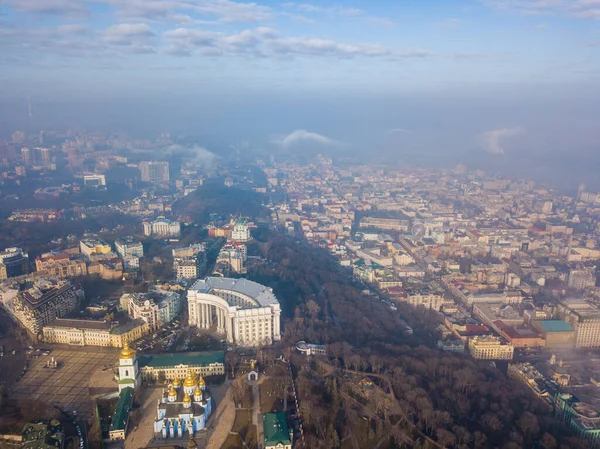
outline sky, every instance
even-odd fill
[[[251,139],[289,149],[299,141],[338,149],[371,146],[388,150],[400,147],[418,153],[469,154],[476,150],[504,161],[524,151],[532,158],[569,151],[598,151],[597,117],[600,112],[600,0],[361,0],[304,2],[207,0],[0,0],[0,109],[5,127],[14,127],[27,118],[26,97],[30,97],[39,123],[45,126],[85,125],[151,130],[198,131],[213,138]]]
[[[4,68],[2,78],[11,85],[31,91],[51,86],[55,89],[161,89],[169,82],[178,82],[180,87],[210,86],[260,88],[298,86],[340,89],[370,87],[378,90],[443,89],[449,85],[509,83],[579,83],[597,79],[600,72],[600,0],[357,0],[305,3],[270,1],[245,2],[225,0],[0,0],[0,62]]]

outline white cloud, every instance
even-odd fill
[[[481,139],[482,145],[484,150],[489,153],[495,155],[504,155],[505,153],[504,149],[502,146],[502,140],[506,138],[512,137],[523,133],[523,129],[516,127],[511,128],[506,128],[487,131],[482,134]]]
[[[197,14],[210,16],[221,22],[258,22],[270,19],[275,15],[270,7],[254,3],[238,2],[230,0],[96,0],[109,4],[116,10],[120,17],[135,18],[141,18],[174,23],[205,22],[199,18],[193,18],[189,14]]]
[[[396,26],[395,22],[387,18],[381,17],[374,17],[370,16],[365,19],[368,23],[375,25],[379,25],[385,27],[391,28]]]
[[[344,58],[358,56],[368,56],[368,57],[389,55],[390,51],[377,44],[354,44],[340,43],[330,40],[312,38],[294,37],[288,38],[278,38],[270,40],[269,45],[275,53],[286,55],[334,56]]]
[[[457,28],[461,25],[462,21],[461,19],[455,18],[449,18],[438,23],[439,26],[443,28],[449,28],[454,29],[452,28]]]
[[[141,46],[148,47],[147,45],[151,39],[155,37],[155,33],[150,26],[144,23],[123,23],[111,26],[102,32],[102,39],[109,44],[128,46]],[[148,51],[143,51],[144,53]]]
[[[393,51],[378,44],[362,44],[337,42],[332,40],[304,37],[280,37],[276,30],[264,27],[257,28],[230,35],[216,32],[189,28],[179,28],[167,31],[162,35],[167,46],[166,52],[175,55],[192,55],[196,49],[202,50],[208,47],[218,50],[213,54],[233,54],[251,56],[280,56],[333,57],[343,59],[358,57],[387,57],[391,59],[428,57],[434,53],[425,49],[408,49],[401,51]]]
[[[88,27],[84,25],[70,24],[66,24],[68,25],[61,25],[57,27],[58,31],[63,33],[80,35],[85,33],[88,32]]]
[[[277,142],[285,149],[289,149],[294,146],[298,144],[305,143],[314,143],[322,145],[339,145],[340,142],[317,133],[304,130],[295,130]]]
[[[411,134],[412,132],[413,131],[403,128],[394,128],[387,131],[388,136],[389,135],[400,134]]]
[[[52,14],[68,16],[82,16],[87,15],[88,9],[84,1],[80,0],[3,0],[0,4],[5,4],[20,12]]]
[[[521,14],[532,15],[544,15],[548,14],[561,15],[565,15],[581,19],[595,19],[600,18],[600,0],[481,0],[484,5],[499,10],[510,11],[514,11]]]

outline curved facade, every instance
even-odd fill
[[[280,340],[280,304],[270,288],[245,279],[238,279],[215,277],[207,277],[206,279],[195,282],[188,292],[189,323],[203,329],[216,328],[216,332],[225,334],[228,342],[244,346],[256,346],[270,343]]]

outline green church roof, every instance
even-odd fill
[[[213,364],[224,364],[225,354],[223,351],[213,351],[211,352],[197,352],[175,353],[145,354],[139,357],[138,362],[140,368],[146,367],[153,368],[167,368],[181,365],[192,366],[207,366]]]
[[[113,416],[110,427],[110,431],[116,431],[125,430],[127,423],[132,401],[133,393],[133,388],[129,387],[125,387],[120,392],[114,415]]]
[[[264,430],[265,446],[275,446],[279,444],[287,445],[291,444],[289,429],[287,423],[286,412],[279,412],[277,413],[266,413],[264,416]]]

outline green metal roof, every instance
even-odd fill
[[[196,366],[207,366],[213,364],[224,364],[225,354],[223,351],[213,351],[211,352],[197,352],[175,353],[149,354],[145,354],[139,357],[138,362],[140,368],[146,367],[155,368],[167,368],[182,365],[195,367]]]
[[[124,378],[126,379],[121,379],[117,382],[120,384],[131,384],[135,383],[135,380],[130,378]]]
[[[266,413],[264,416],[264,430],[265,446],[275,446],[279,444],[287,445],[291,444],[289,429],[287,423],[286,412],[279,412],[277,413]]]
[[[57,420],[50,423],[43,421],[35,421],[25,425],[22,432],[23,441],[20,447],[23,449],[62,449],[64,446],[64,441],[63,430]]]
[[[574,330],[570,323],[560,320],[540,320],[540,323],[546,332],[570,332],[574,331]]]
[[[114,415],[113,416],[110,427],[110,431],[116,431],[125,430],[127,424],[128,418],[129,413],[131,408],[133,393],[133,388],[129,387],[125,387],[120,392]]]

